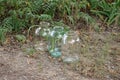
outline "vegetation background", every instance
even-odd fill
[[[16,32],[22,32],[22,30],[27,29],[31,26],[37,24],[39,24],[40,21],[50,21],[48,22],[55,21],[60,22],[68,25],[71,26],[77,25],[77,23],[81,23],[84,22],[86,26],[87,25],[92,25],[92,28],[97,29],[98,31],[99,27],[97,24],[96,19],[97,19],[101,20],[103,24],[107,25],[107,27],[108,27],[113,24],[115,24],[120,25],[120,0],[0,0],[0,41],[1,43],[5,41],[5,35],[6,37],[7,33]],[[86,28],[91,28],[89,27],[88,27]]]

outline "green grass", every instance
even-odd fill
[[[116,18],[118,20],[117,16],[118,17],[120,18],[120,0],[116,0],[111,3],[110,3],[105,0],[97,1],[97,0],[91,0],[91,3],[92,7],[91,12],[99,16],[100,19],[106,22],[108,26],[112,24],[116,21]],[[93,3],[92,1],[93,1],[95,2]]]

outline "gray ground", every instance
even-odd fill
[[[69,70],[65,68],[64,69],[64,64],[61,62],[60,62],[57,60],[50,59],[48,56],[48,53],[40,54],[35,57],[27,57],[21,50],[21,49],[15,47],[13,48],[4,47],[6,48],[0,47],[0,80],[92,80],[94,79],[89,79],[82,76],[76,72],[71,70]]]
[[[24,49],[31,47],[31,44],[24,44],[21,49],[20,46],[12,45],[14,46],[8,46],[0,47],[0,80],[103,80],[105,79],[99,78],[95,79],[89,77],[96,76],[98,77],[102,75],[96,72],[107,70],[105,71],[109,73],[110,74],[105,73],[105,75],[107,75],[105,80],[119,80],[120,79],[119,74],[120,76],[120,63],[119,65],[120,57],[120,35],[115,34],[117,33],[112,34],[116,36],[110,36],[106,34],[108,33],[100,34],[96,34],[95,32],[93,36],[93,34],[89,34],[83,33],[83,35],[80,35],[81,40],[80,50],[78,46],[78,48],[77,49],[81,51],[77,51],[80,56],[80,63],[78,63],[77,68],[78,69],[69,68],[72,66],[62,62],[61,59],[55,59],[51,58],[48,52],[43,51],[39,51],[34,54],[31,56],[25,53]],[[105,56],[105,60],[103,57],[100,56],[104,55]],[[100,61],[97,63],[101,63],[102,64],[97,64],[96,61]],[[106,65],[106,62],[108,62],[110,63],[108,66],[108,63]],[[82,74],[86,76],[84,76],[80,75]],[[105,44],[107,41],[107,45]],[[110,55],[106,55],[106,53],[108,54]],[[113,66],[113,67],[110,66],[114,65]],[[106,68],[109,67],[111,68]],[[107,49],[107,53],[106,51]],[[113,79],[112,77],[113,75]]]

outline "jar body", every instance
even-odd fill
[[[80,39],[79,38],[79,34],[78,34],[74,31],[70,31],[68,34],[68,36],[66,42],[66,43],[61,46],[62,56],[63,61],[69,63],[79,61],[79,51],[80,53],[79,49]]]
[[[56,57],[60,57],[61,55],[61,51],[60,40],[58,40],[54,37],[50,38],[52,37],[48,38],[48,50],[51,55],[51,56]]]

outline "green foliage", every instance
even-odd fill
[[[3,43],[5,41],[5,37],[7,30],[6,28],[0,28],[0,43]]]
[[[91,11],[100,17],[100,19],[106,22],[107,22],[108,26],[114,22],[116,21],[116,19],[120,14],[120,0],[116,0],[110,3],[105,0],[99,0],[101,1],[97,0],[91,0],[92,10]]]
[[[40,20],[45,21],[51,21],[52,19],[52,17],[50,15],[46,14],[41,14],[40,16]]]
[[[20,42],[25,42],[26,41],[26,37],[23,35],[16,35],[15,38]]]
[[[37,24],[41,21],[46,21],[50,22],[53,20],[62,20],[64,23],[69,24],[75,25],[80,19],[84,19],[87,23],[87,24],[96,23],[93,21],[95,21],[89,14],[89,10],[90,8],[91,12],[97,15],[103,20],[105,20],[108,24],[108,25],[118,21],[119,22],[118,20],[120,20],[120,0],[116,0],[111,3],[107,2],[105,1],[107,0],[0,0],[0,29],[3,29],[9,30],[5,32],[17,31],[16,32],[21,31],[21,29],[27,28],[32,25]],[[1,35],[0,38],[1,39],[2,39]],[[0,33],[2,33],[1,31]]]

